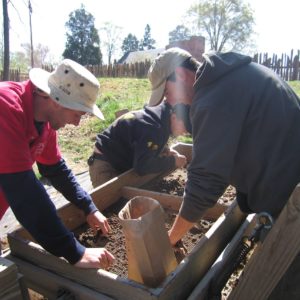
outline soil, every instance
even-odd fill
[[[128,278],[128,262],[125,243],[125,239],[120,221],[117,215],[119,211],[125,204],[127,200],[125,199],[120,199],[117,205],[104,212],[104,214],[108,219],[111,228],[111,232],[107,237],[98,232],[96,234],[85,224],[77,229],[74,233],[78,240],[86,247],[104,247],[115,256],[115,262],[107,271],[111,272],[124,278]],[[184,237],[174,252],[178,263],[190,252],[200,239],[211,226],[213,222],[202,219],[198,226],[191,229]],[[170,229],[176,217],[176,213],[169,210],[165,210],[165,228],[167,232]]]
[[[99,232],[95,235],[86,223],[73,232],[81,243],[87,247],[104,247],[110,251],[115,256],[116,260],[114,264],[108,271],[117,275],[123,278],[127,278],[128,274],[127,254],[126,253],[125,239],[120,221],[117,215],[119,211],[123,208],[126,203],[126,199],[121,199],[113,206],[103,212],[107,218],[112,230],[110,234],[105,237]],[[173,195],[181,196],[183,195],[186,178],[186,169],[179,169],[174,172],[155,182],[148,184],[141,188],[159,192],[161,192]],[[213,222],[206,220],[201,220],[198,225],[194,227],[183,237],[182,242],[179,247],[174,249],[177,260],[179,262],[190,252],[200,239],[209,229],[213,224]],[[242,270],[242,268],[232,275],[222,292],[222,300],[226,299],[238,281],[238,277]],[[231,186],[229,186],[218,202],[227,205],[231,204],[235,197],[235,189]],[[166,230],[170,229],[174,221],[177,212],[166,210],[165,213],[165,220]],[[30,298],[34,300],[47,299],[42,296],[30,290]],[[7,245],[2,243],[2,247],[5,249]],[[3,243],[7,242],[2,240]]]
[[[127,278],[128,273],[127,254],[126,255],[125,239],[119,219],[117,215],[126,203],[126,199],[120,199],[117,204],[111,207],[104,212],[113,231],[106,237],[102,236],[98,232],[97,236],[85,225],[74,232],[75,234],[80,241],[87,247],[105,247],[117,258],[114,264],[108,271],[118,275],[122,277]],[[179,169],[158,181],[148,184],[142,188],[154,191],[181,196],[183,195],[186,178],[186,169]],[[213,222],[205,220],[202,220],[195,226],[183,237],[179,252],[177,247],[175,253],[178,263],[190,252],[200,239],[209,229],[212,226]],[[235,197],[235,189],[231,186],[229,186],[218,202],[227,205],[231,204]],[[226,286],[222,292],[222,299],[226,299],[233,286],[236,284],[238,275],[234,275]],[[170,229],[174,221],[176,214],[176,212],[165,210],[165,220],[166,230]]]

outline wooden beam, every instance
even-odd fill
[[[80,269],[66,262],[64,259],[56,257],[47,252],[39,245],[29,241],[25,242],[24,240],[18,238],[14,233],[7,234],[11,247],[11,254],[10,259],[16,263],[19,268],[17,260],[15,258],[27,261],[42,269],[45,269],[56,274],[60,277],[70,279],[81,285],[85,286],[116,299],[128,300],[139,299],[152,300],[151,291],[143,285],[127,279],[122,278],[117,275],[101,269]],[[33,280],[38,287],[44,280],[44,278],[35,275]]]
[[[229,259],[233,253],[240,243],[243,236],[247,236],[253,229],[254,225],[253,221],[255,214],[250,214],[236,233],[233,238],[212,266],[208,272],[204,277],[198,284],[190,295],[187,300],[204,300],[209,299],[208,293],[211,283],[215,278],[219,278],[220,275],[224,272],[224,268],[227,264],[232,263]]]
[[[182,197],[159,192],[156,192],[148,190],[132,187],[124,186],[121,190],[121,196],[129,200],[134,197],[136,196],[140,196],[149,197],[154,199],[158,201],[162,206],[164,208],[176,211],[178,211],[182,202]]]
[[[132,187],[124,186],[121,190],[122,196],[128,200],[136,196],[143,196],[153,198],[159,202],[165,208],[173,210],[178,212],[182,202],[183,198],[184,197],[157,192]],[[218,203],[213,207],[208,209],[203,217],[205,219],[214,221],[218,219],[221,215],[228,207],[228,206]]]
[[[96,206],[102,211],[117,201],[121,196],[121,190],[123,186],[129,186],[138,187],[161,175],[162,173],[150,174],[143,176],[137,175],[132,169],[122,174],[121,175],[112,179],[93,190],[90,193]]]
[[[9,258],[14,261],[24,276],[23,279],[27,287],[49,299],[57,299],[57,293],[60,289],[64,289],[70,292],[75,295],[77,300],[110,300],[114,299],[84,286],[66,278],[29,263],[25,261],[12,256]]]
[[[177,151],[181,154],[186,156],[187,158],[188,163],[191,162],[192,158],[192,144],[183,143],[179,142],[171,146],[171,149],[173,149]]]
[[[140,186],[153,179],[157,177],[161,176],[161,173],[151,174],[143,176],[138,176],[132,169],[116,177],[94,189],[90,191],[90,195],[91,195],[96,206],[102,211],[117,201],[118,201],[121,196],[121,190],[124,185],[135,186]],[[83,212],[74,205],[69,202],[57,210],[58,215],[62,220],[67,228],[72,231],[77,228],[81,225],[86,222],[86,218]],[[31,236],[24,228],[20,227],[17,231],[19,236],[21,236],[25,239],[34,240]]]
[[[264,241],[254,252],[245,268],[242,276],[239,281],[239,283],[229,296],[229,300],[242,299],[251,299],[262,300],[267,299],[296,256],[300,253],[300,239],[298,237],[300,229],[300,186],[298,185],[294,190],[292,194],[276,222]]]
[[[103,270],[91,270],[81,269],[79,273],[78,268],[69,264],[64,260],[56,257],[48,253],[40,246],[32,242],[23,240],[18,236],[18,232],[14,232],[8,235],[9,243],[11,248],[12,256],[26,260],[42,268],[54,272],[60,276],[68,278],[80,284],[84,285],[116,299],[128,300],[137,299],[161,300],[182,299],[186,299],[196,285],[206,273],[235,233],[245,218],[235,202],[226,213],[222,215],[196,245],[192,251],[165,280],[158,288],[150,288],[132,281],[120,278],[116,275]],[[37,283],[40,279],[36,275]]]
[[[176,269],[172,280],[163,287],[160,299],[187,299],[199,281],[201,281],[212,265],[232,238],[247,216],[239,210],[236,200],[225,213],[219,218],[205,235],[201,239],[191,252],[179,265]]]

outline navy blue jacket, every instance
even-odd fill
[[[129,112],[120,117],[105,130],[101,133],[97,135],[96,146],[104,155],[108,162],[118,171],[123,172],[132,168],[140,175],[161,172],[170,170],[175,167],[175,160],[173,156],[160,156],[161,153],[168,141],[170,134],[170,122],[171,106],[165,102],[160,105],[155,107],[146,107],[141,110]]]

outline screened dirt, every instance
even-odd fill
[[[128,270],[125,239],[120,221],[117,215],[119,211],[123,208],[126,203],[127,199],[120,199],[115,205],[103,212],[107,218],[112,230],[108,236],[102,236],[100,233],[94,234],[91,229],[87,228],[86,224],[77,229],[74,233],[81,243],[87,247],[104,247],[110,251],[115,256],[116,260],[113,266],[108,271],[122,277],[127,278],[127,270]],[[176,171],[156,182],[147,185],[141,188],[159,192],[181,196],[183,195],[186,177],[186,169],[180,169]],[[186,254],[190,253],[193,248],[204,234],[209,230],[213,223],[212,221],[202,220],[197,227],[193,227],[182,239],[182,245],[187,250]],[[219,201],[224,204],[229,205],[233,200],[235,196],[235,188],[229,187]],[[169,230],[173,224],[176,214],[176,212],[165,210],[165,229]],[[181,251],[174,251],[178,262],[180,262],[184,257]]]

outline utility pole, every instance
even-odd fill
[[[7,4],[7,0],[4,0],[2,1],[3,5],[3,20],[4,40],[4,51],[3,70],[3,78],[0,78],[0,80],[4,80],[5,81],[9,80],[9,71],[10,55],[9,50],[10,52],[9,41],[9,22]]]
[[[32,29],[32,24],[31,20],[32,8],[30,0],[28,0],[29,17],[30,25],[30,41],[31,57],[31,68],[35,67],[34,66],[33,50],[33,46]]]

